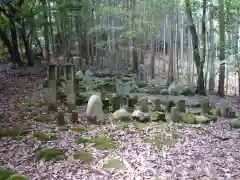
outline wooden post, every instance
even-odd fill
[[[47,76],[48,80],[48,110],[51,111],[57,111],[57,84],[58,70],[58,66],[55,64],[51,64],[49,65],[48,66]]]
[[[68,111],[70,113],[74,110],[76,110],[76,100],[75,83],[75,70],[73,65],[71,64],[65,64],[64,67],[64,75],[66,82],[67,101]]]

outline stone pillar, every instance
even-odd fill
[[[75,73],[74,66],[71,64],[65,64],[64,67],[64,78],[66,81],[66,86],[67,100],[68,112],[70,113],[74,110],[76,110],[76,99],[75,82]]]
[[[48,85],[48,110],[51,111],[56,111],[57,109],[57,84],[58,70],[58,66],[55,64],[52,64],[48,65],[47,73]]]

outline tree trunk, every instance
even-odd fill
[[[225,96],[224,95],[224,91],[225,77],[225,61],[224,63],[225,57],[225,28],[224,11],[224,0],[219,0],[219,10],[220,8],[219,15],[219,23],[220,41],[220,49],[219,58],[221,62],[220,65],[219,82],[218,86],[218,90],[217,94],[221,97]]]
[[[33,66],[34,64],[32,55],[31,46],[30,48],[29,43],[27,39],[25,26],[23,21],[22,23],[21,33],[22,35],[22,39],[24,43],[25,51],[28,61],[28,66]]]
[[[14,21],[11,19],[9,19],[10,25],[11,23],[10,27],[12,42],[12,48],[14,55],[15,60],[18,65],[21,66],[24,64],[22,60],[21,59],[21,58],[18,45],[18,40],[16,27]]]
[[[198,44],[198,38],[195,25],[194,26],[192,15],[192,11],[190,7],[190,3],[189,0],[185,0],[186,11],[189,23],[188,24],[192,37],[193,52],[193,56],[197,70],[197,84],[196,93],[203,95],[206,95],[204,80],[204,75],[203,71],[204,61],[201,61],[200,56]],[[205,0],[204,2],[206,3]]]
[[[50,61],[50,49],[49,44],[50,46],[49,39],[49,33],[48,24],[49,26],[48,21],[48,16],[47,11],[43,11],[43,17],[45,21],[44,28],[43,26],[44,30],[44,39],[45,45],[44,43],[45,47],[44,45],[45,50],[44,48],[45,51],[44,56],[45,54],[46,62],[49,63]],[[47,5],[46,0],[43,0],[41,1],[43,6],[47,8]]]
[[[0,28],[0,37],[2,40],[5,46],[7,47],[9,55],[10,55],[12,63],[15,64],[16,64],[15,58],[11,43],[8,38],[5,32]]]

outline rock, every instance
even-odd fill
[[[182,94],[184,87],[185,86],[181,83],[177,82],[173,82],[168,88],[168,93],[169,95],[178,96]]]
[[[90,122],[91,122],[99,124],[97,123],[103,123],[104,119],[103,104],[99,95],[95,94],[91,95],[91,96],[88,101],[86,113],[87,117]]]
[[[230,124],[231,128],[234,128],[239,129],[240,127],[240,118],[232,120],[231,120]]]
[[[166,116],[164,112],[152,112],[150,113],[149,113],[151,121],[161,121],[166,122]]]
[[[140,88],[136,91],[139,93],[148,93],[148,89],[146,88]]]
[[[182,122],[191,124],[195,124],[196,122],[196,116],[194,114],[190,113],[180,113],[180,115]]]
[[[168,95],[169,94],[168,89],[165,88],[161,90],[160,93],[162,95]]]
[[[128,120],[130,120],[130,115],[132,115],[123,108],[121,109],[120,109],[116,111],[112,114],[113,120],[130,121]]]
[[[136,83],[132,83],[130,88],[130,92],[133,93],[138,92],[139,88]]]
[[[144,112],[148,112],[149,108],[148,110],[148,98],[145,97],[141,99],[140,100],[139,104],[140,102],[140,111]]]
[[[80,70],[76,72],[75,76],[76,80],[83,80],[84,79],[84,75],[82,71]]]
[[[195,116],[196,118],[196,122],[200,124],[205,124],[210,123],[211,119],[208,117],[201,115],[197,116],[199,115]]]
[[[150,116],[146,113],[143,112],[139,110],[135,110],[131,115],[132,119],[140,122],[145,122],[150,121]]]
[[[193,85],[186,85],[183,90],[181,94],[186,96],[190,96],[195,95],[196,87]]]
[[[17,69],[18,67],[18,65],[16,64],[10,63],[6,66],[10,69]]]

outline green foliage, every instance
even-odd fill
[[[0,180],[7,180],[10,176],[14,174],[14,172],[9,169],[3,168],[5,167],[0,167]]]
[[[63,158],[66,150],[58,148],[44,148],[42,149],[38,151],[37,151],[36,155],[36,159],[38,160],[42,160],[40,159],[47,161],[55,161],[59,160]]]
[[[79,144],[88,143],[90,140],[86,138],[82,137],[77,137],[75,142],[77,143],[75,144]]]
[[[18,175],[12,175],[6,180],[28,180],[26,177]]]
[[[33,133],[33,136],[37,138],[38,140],[43,141],[49,141],[57,139],[57,137],[55,135],[43,133],[44,132],[37,132]]]
[[[20,126],[19,127],[5,128],[1,128],[0,131],[0,137],[15,137],[25,135],[29,133],[29,131],[24,128]]]
[[[79,160],[83,163],[86,164],[90,164],[91,163],[93,158],[92,157],[91,153],[90,153],[86,151],[79,151],[74,154],[74,158]]]
[[[116,143],[110,138],[106,136],[95,136],[97,137],[93,137],[91,140],[92,143],[93,141],[94,145],[95,148],[104,150],[113,149],[116,147]]]

